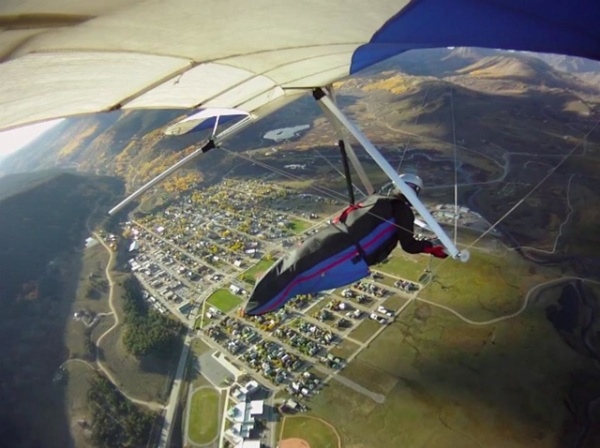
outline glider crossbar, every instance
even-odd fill
[[[151,188],[161,182],[176,171],[192,161],[198,157],[214,148],[226,139],[246,128],[250,124],[254,122],[254,117],[250,115],[218,134],[214,134],[207,143],[182,159],[145,184],[133,193],[119,203],[108,212],[109,215],[113,215],[122,209]]]
[[[413,189],[404,182],[389,163],[372,143],[368,139],[344,114],[322,89],[316,89],[313,95],[318,102],[333,114],[339,123],[345,127],[364,148],[389,178],[402,192],[407,199],[415,208],[439,239],[451,256],[464,262],[468,261],[469,257],[469,251],[459,251],[455,245],[417,196]]]

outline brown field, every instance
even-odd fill
[[[358,345],[346,339],[344,339],[341,343],[335,346],[335,347],[329,351],[335,356],[341,357],[342,359],[346,359],[357,350],[360,348]]]
[[[362,342],[366,342],[382,325],[366,317],[362,321],[357,327],[351,331],[350,336],[355,339]]]
[[[287,438],[289,439],[280,440],[278,444],[278,448],[310,448],[310,445],[304,439],[296,438]]]
[[[72,318],[74,312],[84,309],[99,313],[110,312],[108,304],[108,293],[104,291],[94,298],[88,297],[86,293],[90,282],[89,276],[91,272],[104,279],[104,269],[108,260],[108,255],[102,245],[98,244],[84,251],[82,258],[81,270],[79,274],[75,298],[71,305],[70,317],[67,321],[64,336],[64,341],[70,360],[65,364],[66,372],[64,405],[69,425],[69,429],[76,446],[93,446],[86,436],[86,431],[77,421],[88,418],[87,397],[87,391],[89,387],[89,381],[93,376],[94,359],[95,353],[89,353],[85,343],[85,332],[90,331],[92,342],[113,324],[113,316],[103,316],[93,328],[88,330],[82,321],[77,321]],[[76,359],[84,359],[93,363],[88,365]]]

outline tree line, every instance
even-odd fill
[[[158,312],[150,307],[143,299],[140,285],[134,277],[130,277],[124,283],[124,309],[126,326],[123,341],[128,352],[137,357],[153,354],[163,357],[167,357],[179,340],[183,327],[181,323]]]
[[[146,445],[155,416],[153,413],[144,410],[126,399],[118,389],[103,376],[98,375],[91,383],[87,396],[90,409],[92,442],[97,445],[103,447],[138,447]]]

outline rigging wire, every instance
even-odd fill
[[[316,153],[328,163],[338,174],[345,179],[346,178],[345,174],[338,169],[326,156],[322,154],[320,150],[315,148]],[[359,192],[365,197],[368,195],[360,189],[353,181],[352,185],[355,190]]]
[[[578,148],[582,146],[582,142],[580,141],[559,161],[557,165],[552,168],[542,179],[513,206],[491,226],[472,242],[469,244],[460,244],[460,246],[466,246],[465,249],[468,250],[475,246],[483,238],[494,229],[505,219],[511,214],[553,174],[562,166],[567,159],[573,155]],[[582,140],[585,143],[590,134],[596,130],[600,124],[600,118],[585,135]],[[432,271],[432,276],[435,275],[450,257],[442,260]]]
[[[410,142],[413,135],[407,133],[407,138],[405,142],[403,151],[398,165],[395,172],[399,172],[409,146],[409,142]],[[420,111],[415,118],[413,125],[413,127],[417,125],[425,104],[430,88],[430,86],[428,86],[420,106]]]
[[[282,170],[266,163],[252,158],[240,153],[235,152],[221,146],[220,149],[230,154],[256,164],[276,174],[295,180],[303,180],[301,177]],[[325,196],[338,201],[343,202],[348,198],[342,193],[324,186],[320,186],[310,185],[309,187]],[[395,223],[389,223],[400,229],[413,233],[413,229],[408,229]],[[368,214],[381,220],[389,222],[387,219],[369,211]],[[367,197],[363,192],[363,198]]]
[[[455,116],[455,112],[453,100],[453,93],[454,89],[452,86],[450,89],[450,99],[452,122],[453,149],[454,155],[454,244],[456,245],[457,241],[458,225],[458,161],[457,154],[456,135]]]
[[[548,171],[548,173],[521,199],[503,215],[489,228],[484,232],[474,241],[467,247],[469,248],[473,246],[494,229],[515,210],[549,178],[553,174],[563,165],[566,160],[574,154],[577,149],[582,146],[582,142],[580,141],[561,159],[555,167]],[[589,136],[600,124],[600,118],[595,124],[585,135],[582,141],[586,141]]]

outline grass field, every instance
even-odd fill
[[[387,261],[376,266],[376,270],[402,278],[413,281],[418,281],[424,270],[427,266],[428,258],[420,255],[409,255],[401,252],[401,249],[395,249],[391,256]],[[382,282],[388,284],[393,284],[396,280],[395,278],[391,278],[386,276]]]
[[[174,350],[171,354],[169,359],[162,359],[150,356],[138,359],[128,353],[121,340],[123,327],[119,326],[103,339],[101,345],[101,352],[107,366],[116,378],[120,386],[130,395],[138,399],[161,402],[167,399],[171,383],[169,375],[172,374],[180,355],[180,350]]]
[[[76,294],[75,299],[71,305],[71,310],[70,317],[77,311],[85,310],[95,313],[102,313],[111,312],[108,303],[108,289],[97,288],[92,296],[88,295],[91,285],[90,275],[92,275],[97,279],[105,279],[104,269],[108,260],[108,254],[102,245],[98,244],[85,250],[83,254],[82,261],[81,270],[79,274]],[[69,352],[69,357],[83,357],[89,354],[85,345],[85,336],[86,328],[83,322],[70,319],[66,322],[65,340],[65,344]],[[111,326],[113,321],[113,316],[103,316],[96,327],[101,326],[104,322],[108,322]]]
[[[551,269],[538,265],[534,267],[514,252],[506,251],[501,254],[493,254],[485,252],[472,250],[470,259],[468,263],[462,263],[447,259],[433,271],[434,277],[432,282],[420,292],[419,296],[443,305],[449,306],[466,317],[475,320],[487,320],[502,315],[517,311],[521,306],[527,291],[530,287],[555,275]]]
[[[326,296],[322,298],[309,309],[308,314],[312,316],[316,315],[319,311],[326,307],[334,298],[334,297],[330,295],[331,296]]]
[[[188,436],[192,441],[201,445],[209,443],[218,436],[219,426],[219,414],[220,408],[219,403],[220,397],[218,392],[214,389],[210,387],[203,387],[193,393],[190,404],[189,417]]]
[[[361,342],[367,341],[382,325],[367,317],[365,317],[361,323],[353,330],[351,332],[349,336]]]
[[[188,361],[191,364],[188,370],[188,377],[190,382],[193,389],[198,388],[202,386],[212,386],[209,380],[204,377],[195,367],[197,364],[197,358],[203,354],[211,350],[211,347],[199,339],[193,339],[191,343],[191,348],[192,354]]]
[[[207,303],[214,306],[223,312],[226,313],[237,307],[241,303],[241,299],[237,296],[229,291],[225,289],[220,289],[216,291],[208,298]]]
[[[386,299],[383,303],[383,306],[393,311],[397,311],[399,309],[406,303],[408,299],[399,295],[400,294],[395,294]]]
[[[284,420],[280,439],[295,438],[301,438],[307,441],[312,448],[336,448],[340,447],[340,443],[339,438],[334,428],[325,421],[315,418],[304,416],[295,416],[291,417],[287,416]]]
[[[293,233],[298,234],[303,232],[313,226],[313,223],[297,218],[295,218],[290,220],[291,224],[291,229]]]
[[[211,350],[211,347],[209,346],[201,340],[199,339],[193,339],[191,345],[191,349],[193,353],[197,356],[200,356],[210,350]]]
[[[272,260],[261,259],[258,263],[251,267],[242,274],[243,277],[247,277],[254,280],[257,280],[257,275],[262,275],[275,261],[274,259]]]
[[[342,357],[340,358],[346,359],[357,350],[360,349],[358,345],[345,339],[341,343],[335,346],[330,352],[335,356]]]
[[[461,446],[465,447],[496,446],[500,440],[505,447],[537,446],[552,447],[556,445],[561,428],[570,413],[562,403],[575,378],[573,372],[593,369],[592,360],[579,355],[566,345],[545,318],[544,303],[557,297],[556,287],[548,290],[519,317],[485,326],[471,326],[446,311],[426,304],[414,302],[406,309],[397,322],[391,325],[343,371],[342,375],[375,392],[386,394],[385,404],[380,405],[335,381],[330,382],[323,392],[311,401],[312,414],[329,419],[342,435],[346,446]]]

